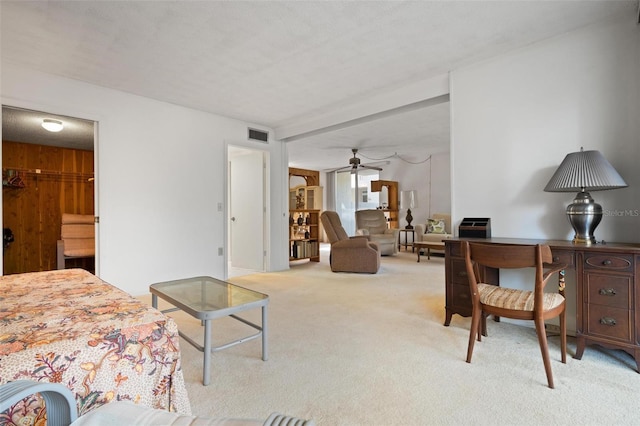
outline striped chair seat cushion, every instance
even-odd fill
[[[527,291],[501,287],[494,285],[478,283],[478,289],[481,303],[486,305],[514,310],[527,311],[533,311],[534,303],[534,293],[531,291]],[[556,307],[562,304],[564,300],[563,296],[557,293],[548,293],[544,293],[543,309],[548,310]]]

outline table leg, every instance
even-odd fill
[[[156,309],[158,308],[158,300],[157,295],[153,294],[152,295],[152,307]]]
[[[265,306],[262,306],[262,360],[267,362],[268,358],[268,343],[267,339],[268,335],[267,329],[268,331],[267,308],[266,304]]]
[[[418,248],[417,253],[417,261],[419,264],[420,260],[421,250],[422,249]]]
[[[204,355],[203,374],[203,385],[206,386],[210,384],[210,369],[211,347],[211,319],[205,319],[204,322],[204,346],[203,351]]]
[[[427,257],[429,261],[430,259],[430,250],[432,249],[428,248],[427,249]]]

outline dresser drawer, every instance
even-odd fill
[[[586,287],[585,296],[586,298],[585,303],[615,307],[626,309],[633,309],[632,301],[633,299],[633,281],[631,276],[592,272],[587,272],[584,277]]]
[[[594,269],[615,271],[622,272],[633,272],[633,255],[614,254],[616,255],[595,253],[592,254],[585,254],[585,258],[584,265],[585,269]]]
[[[616,339],[628,342],[633,342],[631,319],[633,311],[625,309],[599,305],[586,305],[585,308],[587,315],[586,320],[587,324],[587,334],[612,339]]]

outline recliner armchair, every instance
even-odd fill
[[[369,238],[365,236],[359,236],[349,237],[342,226],[339,216],[335,211],[324,211],[321,215],[321,219],[324,229],[331,244],[330,264],[332,272],[348,272],[371,273],[377,273],[380,267],[380,253],[378,245],[374,242],[369,241]]]
[[[358,235],[370,236],[370,241],[377,243],[380,248],[381,255],[395,255],[398,251],[398,239],[399,229],[389,229],[387,225],[387,221],[383,211],[374,209],[355,211],[356,219],[356,227]]]

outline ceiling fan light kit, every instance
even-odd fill
[[[353,173],[357,173],[357,170],[362,169],[366,169],[373,170],[382,171],[382,168],[370,165],[361,164],[361,160],[357,156],[358,149],[352,148],[353,157],[349,159],[349,166],[342,167],[334,170],[334,171],[339,172],[343,172],[350,171],[353,175]]]

